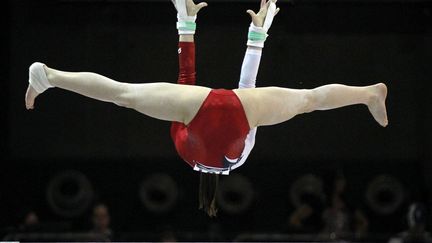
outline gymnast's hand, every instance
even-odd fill
[[[268,0],[266,3],[266,0],[261,0],[261,4],[259,12],[257,13],[249,9],[247,12],[251,17],[252,19],[252,23],[257,27],[263,27],[264,22],[267,14],[267,11],[270,5],[270,2],[272,2],[276,4],[277,0]],[[281,8],[277,8],[274,14],[275,17]]]
[[[186,9],[188,17],[189,16],[195,16],[199,11],[201,9],[204,7],[208,6],[209,5],[205,2],[201,2],[197,4],[194,3],[193,0],[171,0],[178,12],[179,10],[177,6],[179,6],[179,4],[186,4]],[[183,2],[185,3],[182,3]]]
[[[195,22],[197,17],[197,13],[198,13],[200,9],[207,6],[207,2],[203,2],[196,4],[192,1],[194,0],[171,0],[175,7],[177,11],[177,27],[179,35],[194,35],[195,33],[196,28],[196,24]]]
[[[193,16],[197,14],[201,8],[205,7],[209,5],[205,2],[203,2],[196,4],[192,1],[194,0],[186,0],[186,4],[187,12],[189,16]]]

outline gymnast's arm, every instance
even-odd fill
[[[179,65],[178,84],[182,84],[195,85],[196,80],[195,61],[195,50],[194,37],[196,26],[195,21],[198,13],[200,9],[207,6],[207,3],[203,2],[196,4],[191,0],[172,0],[172,1],[178,12],[177,16],[178,18],[177,27],[179,34],[178,55],[179,53]]]
[[[279,9],[274,6],[274,10],[269,10],[271,2],[276,3],[276,0],[270,0],[266,2],[265,0],[261,0],[261,4],[259,12],[256,14],[251,10],[247,10],[247,13],[251,16],[252,22],[251,26],[249,29],[247,48],[243,62],[241,70],[240,78],[239,83],[239,88],[256,88],[256,79],[259,67],[262,51],[264,44],[265,38],[259,41],[253,38],[253,34],[257,28],[261,31],[265,31],[265,36],[272,22],[273,17],[278,13]],[[265,27],[263,27],[266,19],[267,13],[274,15],[269,18],[268,19]]]
[[[261,42],[253,42],[249,40],[250,33],[252,27],[250,27],[248,38],[247,49],[242,64],[240,78],[238,86],[239,89],[248,88],[256,88],[256,79],[260,63],[264,39],[261,44]],[[251,26],[262,28],[267,14],[267,10],[270,5],[270,1],[266,2],[263,0],[261,2],[260,11],[256,14],[251,10],[246,11],[251,16],[252,22]],[[255,127],[249,131],[245,141],[245,145],[244,156],[241,160],[245,161],[248,155],[254,146],[257,128]],[[272,14],[276,15],[280,8],[276,8],[274,12],[270,11]],[[243,163],[239,163],[231,168],[234,169]]]
[[[256,88],[256,79],[260,63],[261,56],[263,47],[258,47],[247,45],[247,47],[243,61],[241,69],[240,78],[238,85],[238,89],[245,88]],[[248,10],[247,13],[250,14],[253,24],[259,27],[262,27],[263,21],[263,17],[253,14],[253,10]],[[263,6],[263,1],[261,1],[261,9]]]

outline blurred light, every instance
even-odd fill
[[[405,199],[405,195],[404,188],[401,182],[396,178],[390,175],[383,174],[375,177],[369,184],[366,193],[366,200],[368,205],[372,209],[377,213],[382,214],[390,214],[396,211],[401,205]]]
[[[217,198],[217,202],[220,208],[224,211],[228,213],[234,214],[241,213],[247,210],[250,206],[252,202],[254,196],[254,192],[252,184],[249,179],[244,176],[237,174],[233,174],[231,175],[222,177],[218,190]]]
[[[85,175],[78,171],[71,170],[62,172],[53,177],[50,181],[47,188],[47,199],[50,206],[55,213],[61,216],[68,217],[73,217],[80,216],[89,206],[93,200],[94,194],[91,184]]]
[[[139,190],[139,194],[141,201],[146,208],[150,211],[160,213],[167,212],[171,210],[175,205],[177,201],[178,197],[178,189],[177,184],[172,177],[167,174],[154,174],[149,176],[142,182]]]

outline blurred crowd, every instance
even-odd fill
[[[362,241],[366,239],[368,235],[369,219],[362,209],[348,204],[346,198],[346,181],[344,176],[337,176],[334,181],[334,184],[328,200],[328,205],[323,206],[320,199],[311,195],[307,196],[302,200],[302,204],[293,211],[289,217],[287,224],[285,228],[287,232],[296,233],[305,233],[310,234],[315,231],[317,241],[342,241],[346,242],[351,240],[358,241]],[[412,202],[406,212],[406,229],[388,239],[388,243],[427,242],[432,242],[432,238],[430,234],[426,229],[428,214],[425,204],[420,202]]]
[[[301,241],[319,241],[324,242],[333,241],[346,242],[353,241],[368,242],[369,224],[370,220],[364,210],[347,201],[347,181],[343,175],[337,175],[327,193],[325,200],[312,194],[303,195],[300,202],[287,216],[286,223],[280,227],[278,234],[281,238],[269,238],[280,242],[286,239],[295,239],[298,235],[307,236],[306,238],[300,238]],[[428,242],[432,243],[432,238],[427,229],[429,215],[427,205],[421,202],[411,202],[406,210],[405,230],[388,237],[384,242],[393,243]],[[98,202],[93,205],[88,218],[88,226],[81,237],[95,241],[119,241],[111,227],[111,220],[110,209],[106,203]],[[42,223],[37,212],[31,209],[27,209],[21,218],[19,223],[14,229],[14,233],[23,233],[46,232],[48,228],[62,229],[61,222],[55,225]],[[256,239],[253,235],[240,237],[227,238],[217,221],[210,223],[208,231],[204,233],[207,241],[224,241],[228,240],[241,241],[260,241],[264,239]],[[163,242],[170,242],[183,241],[182,232],[177,231],[171,227],[166,228],[157,233],[157,240]],[[72,227],[64,225],[63,229],[66,231]],[[283,239],[284,235],[289,237]],[[209,218],[209,223],[213,220]]]

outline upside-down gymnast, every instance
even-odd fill
[[[275,0],[262,0],[260,11],[256,14],[250,10],[246,11],[252,16],[252,22],[249,28],[247,48],[240,75],[239,89],[230,90],[209,88],[195,85],[195,52],[194,39],[196,14],[206,3],[193,4],[193,0],[174,0],[174,4],[177,10],[177,28],[179,32],[179,71],[178,84],[164,83],[146,83],[138,84],[119,82],[95,73],[87,72],[65,72],[48,67],[42,63],[33,63],[29,69],[29,85],[25,97],[26,109],[33,109],[35,98],[49,88],[56,87],[71,91],[97,100],[114,103],[120,106],[134,109],[141,113],[160,120],[172,121],[171,135],[178,153],[193,169],[201,172],[200,181],[200,207],[210,216],[216,216],[215,196],[217,188],[218,174],[227,174],[244,163],[253,146],[257,127],[277,124],[288,120],[299,114],[320,110],[327,110],[357,104],[365,104],[375,120],[384,128],[388,123],[385,104],[387,88],[383,83],[367,86],[358,87],[335,84],[326,85],[312,89],[292,89],[276,87],[254,88],[262,49],[274,16],[278,11]]]

